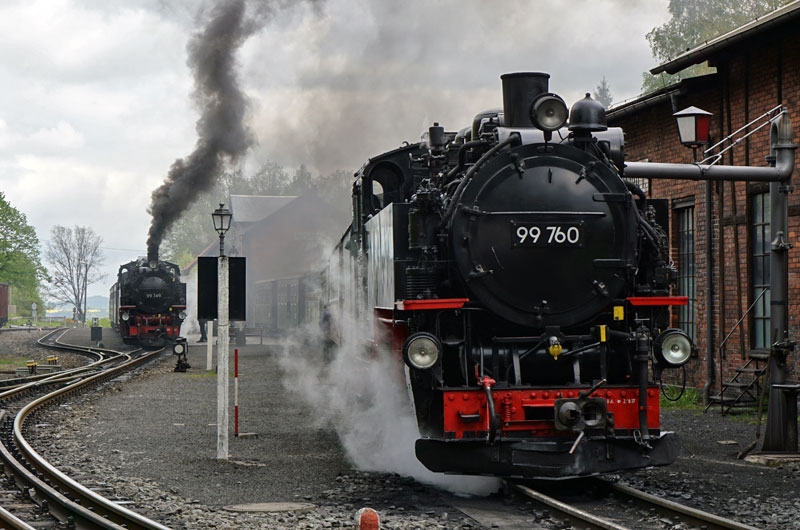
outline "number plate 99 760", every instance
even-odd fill
[[[540,247],[544,246],[565,247],[579,247],[583,245],[583,232],[581,223],[548,223],[544,224],[538,223],[534,224],[524,223],[512,223],[512,247]]]

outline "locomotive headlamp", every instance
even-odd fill
[[[566,105],[562,98],[555,94],[549,93],[544,93],[537,97],[531,105],[530,114],[532,123],[538,128],[544,131],[553,131],[559,129],[566,123],[568,115],[568,110]]]
[[[692,352],[692,342],[688,335],[683,331],[678,329],[668,329],[659,335],[656,339],[654,345],[654,352],[658,362],[669,367],[679,367],[685,364],[690,359]]]
[[[129,313],[126,311],[121,314],[121,319],[124,321],[128,321],[130,317]]]
[[[438,362],[441,352],[441,345],[437,338],[433,335],[428,333],[418,333],[411,336],[407,339],[403,349],[404,360],[409,367],[421,370],[426,370],[431,368]]]
[[[187,314],[186,311],[181,311],[179,314],[179,319],[184,320],[187,318]]]

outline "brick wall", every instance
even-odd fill
[[[751,347],[751,318],[745,318],[742,326],[729,336],[721,356],[719,346],[754,300],[751,283],[751,194],[768,190],[768,185],[757,183],[712,183],[666,180],[652,180],[650,188],[651,197],[670,199],[671,204],[683,204],[692,199],[695,207],[696,313],[698,358],[687,365],[691,386],[702,387],[707,380],[706,357],[710,347],[715,361],[715,387],[735,374],[735,368],[743,364]],[[692,163],[693,151],[681,145],[672,113],[693,105],[713,113],[711,133],[713,144],[779,104],[787,107],[795,130],[800,130],[800,41],[797,29],[757,37],[738,47],[728,49],[726,55],[716,60],[717,74],[684,81],[682,94],[674,98],[675,109],[669,99],[626,114],[610,121],[609,125],[622,127],[625,132],[627,159],[633,161]],[[789,251],[789,330],[791,339],[800,337],[800,246],[797,239],[800,232],[800,192],[789,195],[789,220],[788,241],[797,247]],[[769,127],[765,127],[736,146],[723,157],[722,164],[766,166],[765,156],[769,154]],[[788,380],[797,380],[800,350],[789,358]],[[712,282],[712,320],[708,321],[706,293],[709,277]],[[677,261],[677,224],[672,222],[673,259]],[[706,208],[709,187],[711,203],[711,224],[706,223]],[[712,265],[710,272],[706,264],[706,252],[710,245]],[[800,167],[800,157],[796,156],[796,164]]]

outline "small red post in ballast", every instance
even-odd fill
[[[239,437],[238,414],[238,349],[234,349],[234,433],[235,437]]]
[[[234,349],[234,436],[237,438],[250,438],[257,437],[257,433],[247,432],[239,433],[239,411],[238,402],[239,388],[238,383],[239,369],[238,356],[239,352],[238,349]]]

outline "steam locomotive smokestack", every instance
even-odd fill
[[[503,93],[504,127],[534,127],[529,111],[536,96],[548,92],[550,74],[535,72],[522,72],[501,75]]]
[[[236,161],[253,144],[253,136],[244,123],[247,101],[236,82],[234,53],[259,26],[259,21],[270,9],[263,4],[254,18],[245,18],[245,0],[221,0],[212,10],[210,20],[204,28],[192,37],[188,45],[188,62],[193,71],[195,82],[194,99],[203,112],[196,125],[198,136],[194,152],[187,157],[174,161],[163,184],[153,192],[148,212],[153,216],[148,238],[148,255],[158,255],[158,249],[166,231],[193,202],[200,193],[210,188],[223,167],[224,160]]]
[[[156,248],[149,248],[148,251],[147,258],[147,262],[149,265],[154,266],[158,263],[158,247],[154,247]]]

